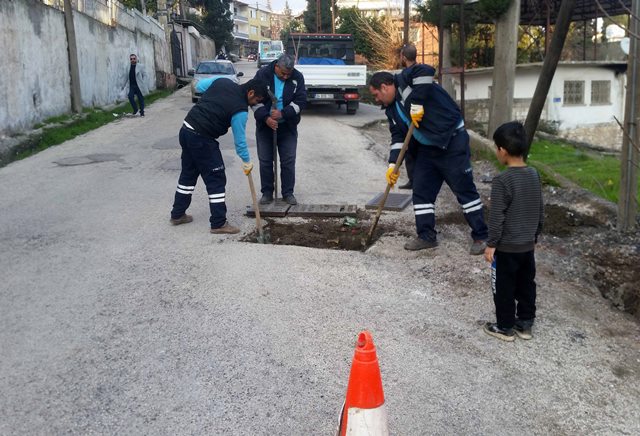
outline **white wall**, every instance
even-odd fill
[[[613,70],[605,67],[587,66],[577,64],[567,65],[560,64],[555,72],[542,115],[543,120],[558,121],[560,129],[569,129],[600,124],[615,123],[613,115],[622,121],[624,110],[624,89],[626,81],[626,77],[624,73],[615,74]],[[489,88],[492,84],[492,69],[488,68],[470,72],[465,75],[465,102],[471,102],[475,100],[489,99]],[[514,90],[514,99],[526,100],[532,98],[535,90],[540,72],[541,66],[518,67],[516,75]],[[577,80],[584,81],[584,105],[566,105],[564,101],[564,84],[565,80]],[[592,80],[609,80],[611,84],[611,93],[610,104],[591,104],[591,84]],[[460,83],[457,77],[455,81],[456,97],[460,98]]]
[[[63,12],[36,0],[0,0],[0,51],[3,57],[3,70],[0,76],[0,137],[29,129],[35,124],[47,118],[71,112],[69,63]],[[166,45],[163,29],[158,22],[135,11],[124,9],[121,5],[116,8],[118,22],[125,25],[110,26],[74,9],[74,22],[78,51],[82,99],[83,106],[99,106],[109,104],[123,98],[121,91],[127,77],[129,64],[128,57],[129,53],[137,53],[145,66],[149,77],[148,89],[156,89],[155,72],[171,65],[155,65],[154,53],[154,42]]]
[[[71,106],[67,48],[63,14],[57,10],[46,6],[36,0],[8,2],[1,0],[0,6],[0,50],[3,58],[0,79],[0,137],[31,126],[41,120],[70,110]]]

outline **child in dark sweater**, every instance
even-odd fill
[[[536,298],[535,267],[534,248],[543,226],[543,203],[540,177],[535,169],[527,166],[524,159],[528,147],[524,128],[521,123],[514,121],[502,125],[495,131],[493,138],[497,147],[496,152],[497,159],[508,168],[492,180],[491,203],[489,218],[489,236],[484,255],[487,262],[493,262],[492,286],[497,322],[485,324],[483,330],[490,335],[506,341],[513,341],[517,336],[523,339],[532,339],[531,330],[534,321],[536,308],[535,304]]]

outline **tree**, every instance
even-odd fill
[[[308,31],[313,33],[317,33],[317,17],[316,13],[317,9],[317,3],[320,2],[320,26],[319,33],[332,33],[332,21],[331,0],[307,0],[307,7],[303,15],[304,24]],[[338,15],[338,7],[334,4],[334,11],[336,18]]]
[[[195,16],[189,17],[202,26],[205,34],[215,41],[216,50],[224,46],[230,47],[233,41],[233,37],[232,33],[233,27],[233,22],[230,9],[230,0],[191,0],[191,4],[195,7],[200,7],[203,12],[203,18]]]
[[[354,46],[355,52],[365,57],[370,61],[375,62],[378,57],[371,40],[363,28],[362,22],[365,21],[375,30],[379,32],[381,25],[378,19],[371,17],[365,17],[363,13],[355,7],[353,7],[339,10],[339,20],[340,24],[337,29],[337,33],[346,34],[352,34],[354,39]]]
[[[285,26],[282,30],[280,34],[280,38],[283,42],[284,46],[286,47],[291,33],[299,33],[306,32],[303,22],[297,19],[291,19]]]

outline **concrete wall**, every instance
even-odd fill
[[[0,76],[0,137],[29,127],[43,119],[69,111],[71,106],[70,93],[70,79],[68,65],[66,35],[64,29],[64,19],[61,11],[48,7],[36,0],[4,1],[0,2],[0,48],[3,58],[3,67]]]
[[[26,130],[44,119],[71,111],[69,65],[63,12],[36,0],[0,0],[0,49],[3,55],[3,71],[0,75],[0,138]],[[156,70],[171,73],[171,68],[164,31],[157,21],[134,10],[129,10],[114,2],[108,3],[115,8],[106,14],[102,3],[85,0],[81,4],[85,13],[74,10],[74,24],[77,41],[83,106],[102,106],[127,98],[122,92],[127,76],[129,64],[128,57],[129,53],[137,53],[149,76],[147,85],[149,89],[156,89]]]

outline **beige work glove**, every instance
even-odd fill
[[[248,176],[251,172],[253,168],[253,164],[250,162],[243,162],[242,167],[244,174]]]

